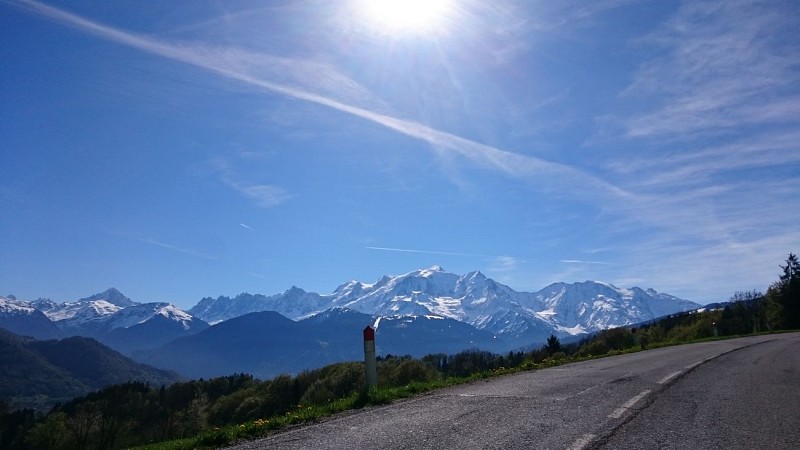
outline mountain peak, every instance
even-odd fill
[[[474,271],[467,273],[465,276],[470,279],[485,279],[486,277],[482,272],[478,271]]]
[[[129,306],[138,305],[115,288],[111,287],[103,292],[84,298],[80,299],[79,302],[88,302],[100,300],[104,300],[111,304],[124,308]]]
[[[438,274],[447,274],[444,268],[439,265],[434,265],[430,267],[425,269],[420,269],[410,273],[406,276],[417,276],[425,278],[429,278],[437,275]]]

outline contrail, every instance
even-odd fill
[[[399,252],[409,253],[430,254],[438,255],[457,256],[472,257],[489,258],[496,258],[507,257],[507,255],[503,256],[487,255],[476,254],[434,251],[425,250],[409,249],[394,248],[380,247],[368,246],[365,248],[372,250],[386,251]]]
[[[148,244],[164,248],[178,252],[186,254],[199,258],[209,260],[216,260],[217,258],[213,256],[206,255],[195,251],[183,248],[170,244],[161,242],[151,238],[141,238],[130,236],[128,236],[129,238]]]
[[[568,264],[579,264],[600,265],[614,265],[611,263],[599,261],[579,260],[561,260],[558,262]]]
[[[600,178],[566,165],[509,152],[487,145],[478,143],[413,121],[396,118],[291,86],[263,79],[236,68],[257,55],[234,49],[176,45],[113,28],[38,2],[27,0],[21,0],[13,4],[90,34],[156,55],[195,66],[228,78],[283,95],[321,105],[376,123],[405,135],[422,140],[440,149],[447,149],[471,160],[513,176],[535,179],[535,175],[551,175],[556,182],[572,188],[582,185],[588,187],[581,195],[588,193],[605,192],[621,199],[633,200],[634,195]]]

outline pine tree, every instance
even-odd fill
[[[790,253],[785,266],[781,266],[784,272],[781,276],[781,291],[780,296],[784,312],[784,323],[787,329],[796,329],[800,328],[800,264],[796,255]]]
[[[549,338],[548,338],[544,347],[545,351],[551,355],[558,352],[562,350],[560,341],[555,335],[551,334]]]
[[[800,263],[797,256],[790,252],[785,265],[780,265],[783,272],[780,276],[779,281],[773,284],[769,289],[767,295],[767,311],[771,327],[775,328],[792,329],[800,328]]]
[[[800,277],[800,262],[795,254],[791,253],[790,252],[786,262],[786,266],[779,266],[783,269],[783,273],[780,277],[780,282],[784,285],[788,285],[799,277]]]

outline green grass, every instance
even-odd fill
[[[209,429],[194,437],[151,444],[134,448],[142,450],[182,450],[216,448],[242,440],[252,439],[265,436],[277,430],[282,430],[298,424],[313,422],[340,412],[360,408],[367,404],[369,400],[360,394],[355,394],[346,398],[333,401],[324,405],[299,406],[283,415],[251,421],[241,424]]]
[[[356,393],[342,399],[336,400],[324,405],[300,406],[284,415],[261,419],[241,424],[209,429],[194,437],[151,444],[134,448],[140,450],[183,450],[216,448],[234,443],[238,441],[256,439],[293,426],[315,422],[340,412],[362,408],[371,405],[383,405],[431,391],[478,380],[517,372],[523,369],[499,369],[494,371],[476,374],[466,378],[449,378],[425,382],[413,382],[401,387],[374,388],[365,393]]]

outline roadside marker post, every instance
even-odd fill
[[[377,386],[377,367],[375,345],[375,331],[371,326],[367,326],[363,331],[364,343],[364,357],[365,363],[366,385],[367,389]]]

